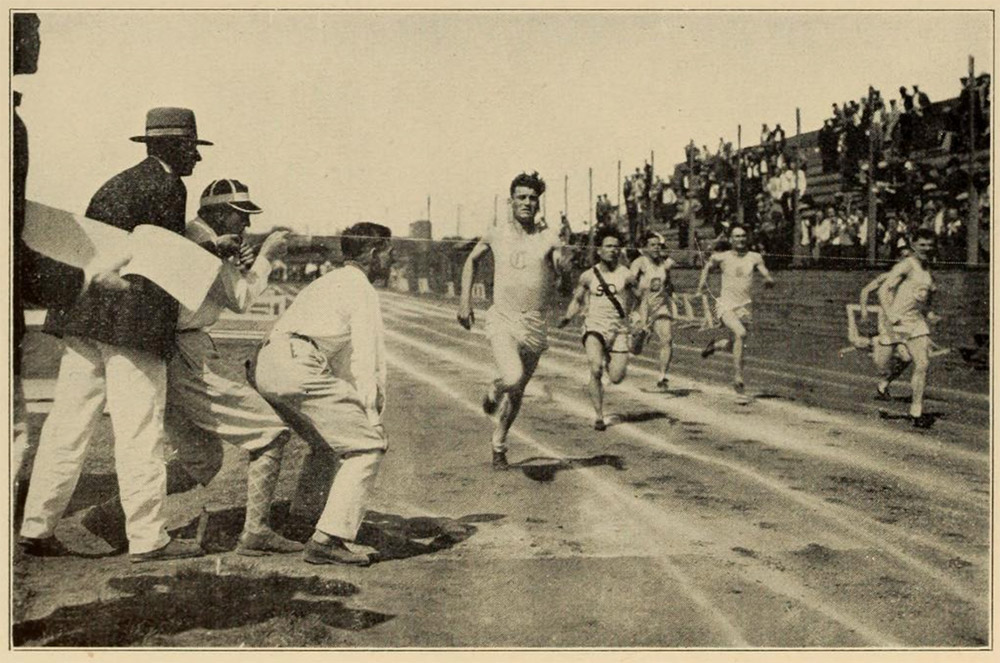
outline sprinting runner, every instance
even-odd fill
[[[755,269],[762,275],[766,287],[773,287],[774,281],[766,267],[760,254],[747,248],[747,232],[742,226],[734,225],[729,232],[732,249],[711,255],[701,272],[696,293],[704,293],[708,275],[717,266],[722,274],[720,295],[716,302],[716,312],[721,322],[730,332],[729,338],[711,340],[702,352],[702,358],[706,358],[718,350],[732,348],[734,375],[733,387],[737,394],[743,394],[745,389],[743,377],[744,359],[744,347],[747,334],[746,324],[751,320],[751,303],[750,290]]]
[[[657,336],[659,343],[659,359],[660,377],[655,386],[664,391],[668,385],[668,372],[672,356],[672,316],[669,300],[673,292],[673,287],[670,277],[670,271],[676,262],[667,256],[663,237],[657,233],[650,233],[646,236],[645,253],[634,260],[631,266],[631,272],[638,285],[640,301],[638,308],[638,323],[641,329],[649,329]]]
[[[496,470],[507,469],[507,434],[520,408],[525,388],[536,368],[541,355],[548,346],[546,313],[556,278],[560,240],[558,227],[549,227],[535,220],[546,185],[537,172],[519,174],[510,184],[509,214],[506,223],[490,228],[473,249],[463,266],[458,322],[469,331],[474,321],[471,292],[476,262],[489,250],[494,257],[494,302],[487,315],[486,328],[498,374],[483,400],[483,409],[488,415],[497,414],[492,440],[492,467]]]
[[[934,322],[938,317],[929,310],[935,286],[929,267],[929,257],[936,245],[936,236],[931,229],[919,229],[915,233],[911,243],[912,255],[899,262],[892,268],[879,288],[878,296],[888,327],[887,333],[881,336],[873,349],[873,357],[879,366],[889,366],[896,346],[905,346],[914,365],[911,380],[912,396],[909,414],[914,426],[920,428],[929,428],[934,421],[923,413],[923,400],[929,366],[930,352],[930,332],[928,321]],[[887,374],[879,384],[880,391],[884,391],[888,385]]]
[[[887,338],[888,330],[884,324],[884,316],[879,316],[877,332],[874,336],[862,335],[857,332],[853,323],[849,325],[849,341],[858,350],[870,351],[873,359],[882,377],[876,388],[875,400],[890,401],[889,386],[910,364],[912,360],[909,352],[904,344],[892,344],[892,352],[876,351],[880,338]],[[879,275],[864,286],[859,295],[859,311],[862,321],[867,321],[869,313],[867,303],[872,293],[877,292],[888,276],[890,271]],[[904,260],[912,254],[907,246],[901,255]]]
[[[622,244],[620,236],[616,230],[609,228],[601,231],[596,238],[599,262],[592,268],[580,274],[578,285],[558,326],[564,327],[587,305],[582,339],[590,366],[589,394],[595,411],[594,428],[600,432],[606,429],[603,413],[603,391],[602,378],[606,368],[611,384],[618,384],[625,378],[629,353],[629,336],[628,313],[630,291],[635,288],[636,278],[629,269],[619,263]]]

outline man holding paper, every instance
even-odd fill
[[[145,562],[203,555],[197,543],[170,539],[166,532],[162,507],[166,490],[163,425],[166,393],[166,361],[173,351],[179,303],[150,280],[134,275],[128,277],[131,287],[122,293],[88,292],[69,308],[49,310],[44,330],[65,340],[52,410],[42,431],[21,529],[21,546],[27,554],[50,556],[69,553],[54,536],[55,527],[67,507],[80,474],[86,452],[106,402],[115,438],[115,461],[132,562]],[[145,135],[131,138],[147,145],[147,159],[108,180],[93,197],[85,215],[129,232],[141,224],[150,224],[180,235],[185,230],[186,189],[180,178],[190,175],[200,158],[197,146],[212,144],[198,139],[194,113],[184,108],[154,108],[147,114]]]
[[[270,527],[268,520],[285,446],[291,431],[257,391],[248,384],[226,378],[224,362],[206,329],[216,323],[224,309],[243,314],[267,287],[273,263],[287,246],[287,231],[270,233],[263,243],[255,260],[242,238],[252,216],[264,211],[250,199],[248,188],[238,180],[222,179],[211,182],[201,196],[198,216],[187,223],[186,238],[226,258],[202,305],[193,310],[182,303],[178,320],[177,351],[168,364],[166,426],[174,452],[168,467],[168,494],[184,492],[198,485],[207,486],[222,469],[224,441],[248,451],[246,517],[237,552],[250,557],[302,551],[302,544],[283,538]],[[124,517],[115,497],[95,507],[81,521],[86,528],[116,547],[124,545]]]

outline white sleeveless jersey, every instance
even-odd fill
[[[665,258],[658,266],[654,261],[643,255],[633,261],[631,271],[633,275],[638,277],[638,286],[647,310],[653,311],[666,305],[667,289],[669,282],[669,271],[676,263],[672,258]]]
[[[730,310],[751,304],[750,290],[756,265],[764,260],[758,252],[749,251],[741,257],[733,249],[712,257],[718,262],[722,273],[721,280],[721,291],[717,302],[718,310]]]
[[[594,273],[594,268],[590,268],[581,276],[589,292],[589,300],[587,312],[585,318],[585,324],[588,329],[594,328],[598,329],[612,327],[623,322],[614,305]],[[608,285],[608,290],[614,295],[627,314],[628,296],[626,286],[631,275],[630,269],[622,265],[618,265],[610,274],[602,270],[601,274]]]
[[[909,322],[923,320],[930,294],[935,288],[931,273],[923,266],[917,258],[911,256],[906,259],[909,263],[905,278],[898,285],[889,310],[890,316],[903,322]]]
[[[557,228],[546,227],[534,233],[526,233],[516,221],[511,220],[490,230],[484,238],[491,248],[494,260],[494,306],[510,316],[529,311],[542,311],[546,309],[553,289],[555,275],[549,260],[549,253],[561,244]]]

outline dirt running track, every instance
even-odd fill
[[[650,393],[656,368],[650,359],[634,360],[624,384],[607,389],[607,409],[619,419],[603,433],[595,431],[585,389],[586,367],[575,329],[554,331],[510,440],[512,463],[539,456],[564,460],[550,481],[534,481],[517,469],[496,473],[489,468],[489,423],[478,403],[492,370],[481,324],[469,334],[456,324],[452,304],[382,291],[391,376],[387,422],[391,442],[363,534],[383,560],[366,569],[310,567],[294,556],[250,560],[223,552],[198,560],[139,568],[122,556],[15,561],[15,641],[28,646],[42,645],[452,647],[858,648],[987,648],[991,643],[991,488],[988,401],[983,394],[949,388],[930,404],[944,416],[930,431],[916,431],[899,421],[882,419],[868,399],[871,382],[861,373],[826,369],[806,374],[802,368],[759,359],[748,364],[750,399],[738,399],[727,386],[728,356],[702,362],[691,348],[678,349],[669,393]],[[171,499],[172,523],[182,527],[207,502],[215,505],[222,539],[240,530],[227,520],[241,508],[240,459],[230,452],[231,468],[210,487]],[[238,365],[267,324],[231,320],[219,332],[219,348]],[[44,408],[44,387],[54,375],[53,348],[35,338],[36,425]],[[92,451],[86,475],[79,493],[107,490],[108,442],[103,438]],[[85,496],[58,532],[75,549],[100,552],[102,543],[78,525]],[[289,499],[302,459],[300,442],[281,475],[280,498]],[[145,628],[135,612],[170,612],[158,627]],[[280,631],[290,616],[300,619],[293,633],[261,640],[261,631]],[[118,626],[118,634],[92,627],[96,613]],[[186,592],[202,597],[189,605],[169,597]],[[905,401],[889,405],[893,412],[905,412]]]

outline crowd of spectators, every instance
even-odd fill
[[[596,217],[598,226],[617,223],[629,239],[640,236],[647,226],[676,229],[678,248],[688,248],[690,226],[710,226],[716,236],[723,236],[739,216],[738,204],[742,201],[742,223],[753,231],[758,249],[771,254],[780,265],[798,252],[800,259],[821,264],[848,264],[867,255],[867,188],[872,178],[876,195],[876,215],[879,256],[891,260],[909,232],[928,226],[938,234],[942,260],[963,262],[970,207],[970,183],[975,182],[981,223],[980,237],[988,238],[988,168],[971,177],[960,155],[968,153],[972,121],[977,149],[989,147],[990,75],[985,73],[971,80],[964,77],[959,98],[935,105],[917,85],[899,88],[899,99],[885,99],[880,91],[870,86],[865,97],[832,105],[833,114],[818,132],[817,145],[788,140],[781,124],[761,125],[760,144],[738,151],[721,138],[715,151],[689,143],[683,161],[665,181],[647,163],[626,177],[623,187],[625,218],[605,194],[597,198]],[[825,192],[823,203],[812,200],[806,166],[811,149],[819,152],[821,174],[840,174],[837,195]],[[801,222],[799,247],[794,247],[796,204]],[[983,256],[988,256],[988,241],[983,239]],[[942,155],[951,156],[942,166]]]

